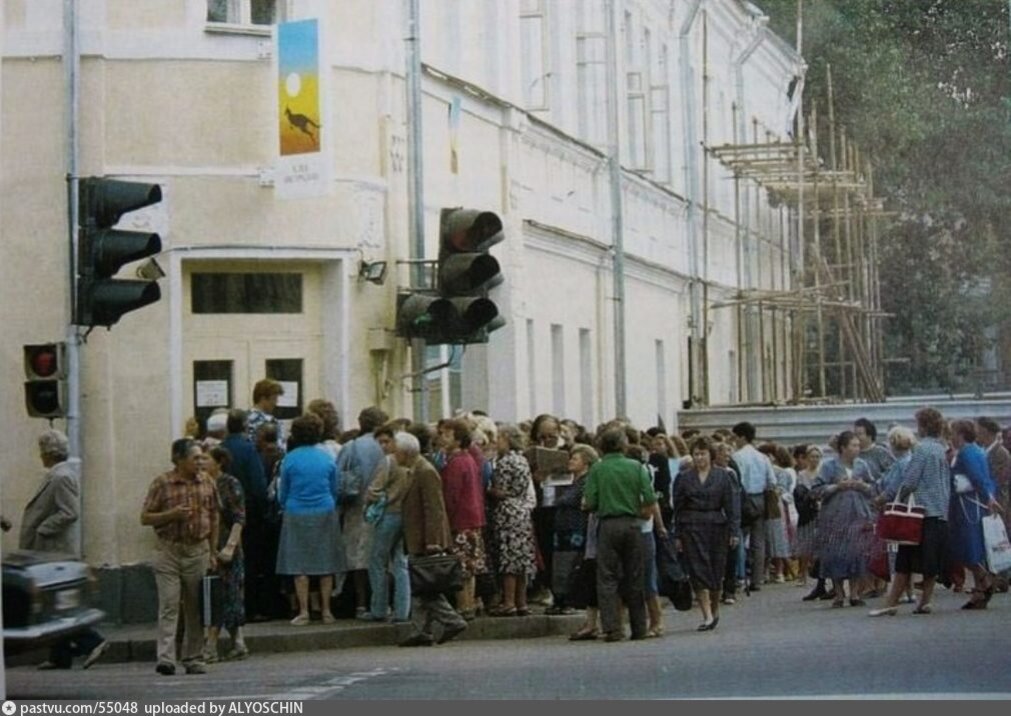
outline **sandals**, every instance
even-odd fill
[[[971,593],[972,595],[969,601],[964,604],[961,608],[964,610],[981,610],[986,609],[992,595],[993,591],[992,587],[987,589],[973,589]]]
[[[225,657],[226,660],[231,661],[238,661],[246,659],[249,655],[249,649],[244,645],[240,647],[235,647],[230,650]]]
[[[913,614],[924,615],[931,614],[933,610],[932,604],[928,603],[929,604],[918,605],[912,612]]]
[[[299,614],[290,621],[291,626],[305,626],[310,624],[310,618],[308,614]]]
[[[592,641],[598,639],[598,633],[597,629],[589,630],[582,629],[568,636],[570,641]]]
[[[516,616],[521,617],[525,617],[530,615],[531,613],[530,609],[526,607],[516,607]]]
[[[518,615],[518,611],[516,607],[509,607],[499,606],[488,610],[488,615],[492,617],[514,617]]]
[[[650,629],[646,633],[646,638],[661,638],[664,634],[664,629],[661,625]]]

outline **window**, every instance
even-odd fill
[[[273,414],[279,420],[291,420],[303,414],[303,359],[267,359],[265,363],[265,376],[281,383],[284,389],[284,394],[279,396],[275,410]]]
[[[191,279],[191,290],[192,312],[196,314],[239,314],[302,313],[303,275],[298,273],[193,273]]]
[[[548,108],[548,85],[550,70],[547,65],[547,47],[546,22],[544,0],[521,0],[520,18],[522,87],[524,107],[530,110],[543,110]]]
[[[627,72],[627,112],[628,134],[628,160],[632,168],[641,170],[648,169],[647,158],[647,125],[646,96],[644,90],[642,72]]]
[[[555,415],[566,415],[565,398],[565,373],[564,350],[564,340],[563,327],[558,324],[551,324],[552,366],[552,394],[553,404],[552,409]]]
[[[591,331],[582,327],[579,331],[580,377],[581,405],[581,420],[584,425],[589,426],[594,424],[593,403],[593,384],[592,361]]]
[[[650,102],[652,125],[652,173],[655,180],[662,183],[669,183],[671,179],[670,164],[670,138],[672,129],[670,122],[669,87],[667,80],[667,72],[668,52],[666,44],[660,47],[656,65],[651,73]]]
[[[439,345],[427,345],[425,351],[425,367],[430,370],[438,366],[444,366],[439,370],[427,373],[425,380],[429,397],[429,405],[430,417],[451,417],[456,409],[462,408],[462,351],[455,346]]]
[[[233,366],[232,361],[222,360],[211,361],[193,361],[194,396],[194,414],[201,423],[205,425],[208,417],[218,408],[228,408],[232,406]]]
[[[207,0],[207,21],[215,23],[247,25],[269,26],[285,20],[286,16],[285,8],[286,0]]]
[[[605,141],[604,125],[604,113],[606,109],[604,90],[606,83],[606,51],[605,38],[601,33],[577,35],[576,41],[577,53],[577,91],[579,108],[578,119],[580,137],[590,144],[602,145]]]
[[[666,365],[665,350],[664,341],[657,339],[655,343],[656,378],[657,384],[657,413],[662,419],[666,420],[667,414],[667,388]]]
[[[538,413],[536,381],[537,375],[537,367],[535,345],[535,327],[533,319],[527,319],[526,323],[527,345],[528,392],[529,407],[528,414],[533,415]]]

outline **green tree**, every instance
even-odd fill
[[[907,370],[893,373],[892,392],[921,388],[972,388],[973,372],[989,342],[983,333],[988,324],[1011,328],[1011,252],[1005,248],[1011,238],[1011,71],[1008,48],[1008,0],[803,0],[804,56],[809,65],[804,104],[818,106],[820,130],[825,137],[828,95],[828,71],[831,67],[836,121],[873,161],[875,191],[897,215],[882,233],[880,276],[884,309],[895,314],[888,324],[886,350],[889,356],[910,358]],[[787,38],[795,38],[797,0],[758,0],[774,31]]]

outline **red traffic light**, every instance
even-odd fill
[[[46,344],[25,345],[23,349],[25,376],[31,380],[57,378],[62,378],[65,374],[65,345],[61,343],[50,343]]]

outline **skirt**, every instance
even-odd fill
[[[469,579],[479,573],[487,571],[485,555],[485,549],[481,529],[462,530],[453,534],[453,543],[450,551],[460,560],[464,579]]]
[[[900,545],[896,556],[894,569],[895,573],[910,574],[917,573],[928,579],[942,574],[944,568],[946,544],[948,533],[948,525],[937,517],[926,517],[923,522],[921,544],[916,546]]]
[[[276,567],[277,574],[300,576],[305,575],[316,575],[323,576],[343,573],[346,568],[343,544],[336,511],[329,512],[310,514],[284,514],[282,524]]]
[[[778,559],[785,559],[791,557],[791,551],[789,545],[785,520],[781,517],[776,519],[765,520],[766,551],[766,555],[771,558]]]
[[[730,530],[728,525],[723,523],[682,524],[677,533],[682,543],[687,571],[695,589],[720,590],[723,583],[729,549]]]
[[[342,509],[341,520],[341,532],[343,536],[347,571],[367,570],[370,558],[372,538],[374,530],[373,526],[364,520],[364,513],[360,504],[351,504]]]

